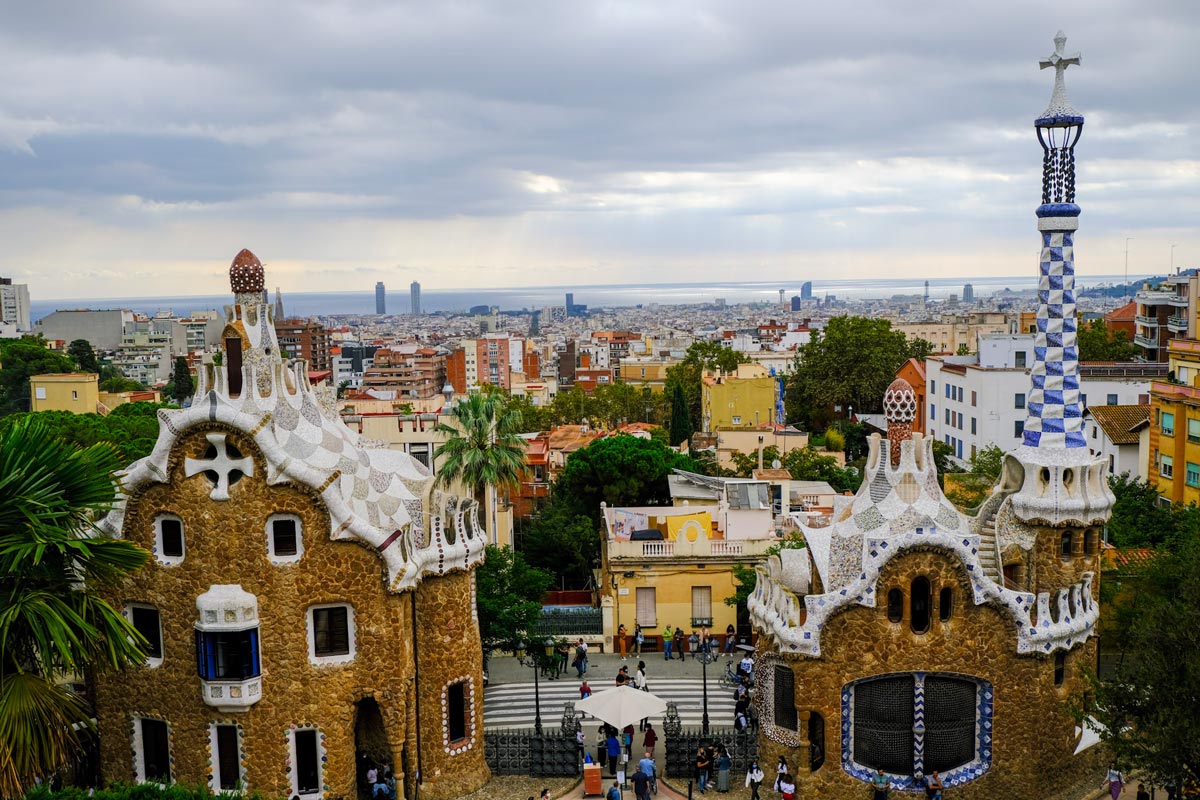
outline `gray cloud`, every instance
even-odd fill
[[[120,295],[103,277],[111,270],[149,271],[145,292],[177,288],[189,269],[197,292],[219,290],[213,267],[245,244],[286,266],[320,262],[382,274],[400,261],[483,286],[497,278],[543,284],[552,265],[556,283],[603,274],[669,280],[724,277],[745,253],[764,279],[837,258],[854,275],[884,274],[902,263],[948,272],[1027,272],[1041,158],[1030,125],[1048,99],[1052,76],[1035,68],[1061,26],[1085,58],[1067,77],[1072,100],[1090,119],[1079,152],[1084,231],[1097,245],[1132,234],[1147,253],[1178,242],[1177,260],[1200,263],[1197,54],[1200,8],[1188,0],[1148,4],[1111,0],[961,4],[714,2],[206,3],[117,0],[7,4],[0,13],[0,253],[0,272],[48,273],[68,261],[78,282],[32,281],[43,296]],[[1112,247],[1098,246],[1087,270],[1114,271]]]

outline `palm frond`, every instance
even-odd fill
[[[93,726],[82,700],[42,677],[26,671],[0,676],[0,796],[10,798],[21,797],[37,777],[46,776],[64,767],[81,748],[80,732]]]

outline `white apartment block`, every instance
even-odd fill
[[[14,284],[10,278],[0,277],[0,324],[14,326],[17,332],[27,332],[31,330],[30,307],[30,298],[27,285],[23,284]]]
[[[967,462],[977,451],[994,444],[1008,453],[1020,445],[1028,412],[1026,406],[1029,387],[1029,368],[1034,362],[1034,334],[1008,334],[979,337],[979,354],[974,356],[933,356],[926,360],[927,399],[926,428],[930,435],[950,446],[957,461]],[[1149,403],[1149,383],[1152,378],[1165,379],[1165,365],[1138,363],[1111,365],[1092,365],[1084,363],[1080,367],[1082,405],[1143,405]],[[1090,437],[1094,422],[1088,419],[1085,434]]]

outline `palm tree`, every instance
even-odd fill
[[[521,413],[506,406],[504,397],[497,393],[478,393],[465,398],[451,409],[451,423],[439,423],[437,431],[448,434],[449,438],[434,451],[435,463],[440,462],[437,472],[437,484],[447,487],[455,483],[461,484],[478,500],[482,501],[486,492],[494,493],[497,488],[506,488],[519,484],[525,470],[525,444],[520,435]],[[493,545],[498,538],[493,524]]]
[[[113,473],[121,466],[120,456],[110,444],[97,444],[83,450],[57,438],[35,418],[25,416],[0,429],[0,599],[0,797],[20,797],[37,776],[47,776],[67,765],[80,750],[92,726],[88,707],[63,686],[67,680],[144,661],[144,640],[124,617],[96,593],[143,565],[149,554],[132,543],[99,534],[93,520],[113,503],[118,485]]]

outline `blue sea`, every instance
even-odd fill
[[[598,285],[422,290],[423,312],[459,312],[478,305],[498,306],[501,311],[516,311],[564,305],[566,292],[573,293],[575,303],[593,308],[634,306],[655,303],[668,305],[712,303],[720,298],[730,305],[755,302],[778,303],[781,288],[786,299],[799,294],[803,280],[791,282],[722,282],[625,285]],[[149,314],[168,309],[178,314],[207,309],[220,309],[231,302],[231,294],[194,296],[87,298],[31,301],[31,313],[35,320],[57,309],[96,308],[126,308]],[[359,292],[284,293],[285,312],[291,317],[372,314],[376,311],[373,285]],[[897,295],[918,295],[924,291],[924,281],[909,278],[863,280],[812,280],[814,298],[833,296],[843,300],[884,299]],[[1027,291],[1037,288],[1036,274],[1021,276],[929,279],[930,298],[943,299],[951,294],[961,295],[965,283],[971,284],[978,299],[1004,290]],[[409,313],[408,286],[387,294],[387,312],[394,314]],[[1080,287],[1122,282],[1123,275],[1099,275],[1079,279]],[[1131,281],[1145,276],[1130,275]]]

